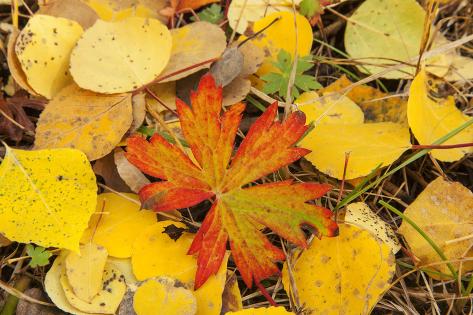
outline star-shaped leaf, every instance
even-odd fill
[[[31,257],[31,261],[29,262],[29,266],[33,268],[40,266],[45,266],[49,264],[49,258],[51,257],[51,253],[43,247],[39,246],[34,246],[31,244],[27,244],[26,247],[26,251],[27,255]]]
[[[193,206],[207,199],[214,199],[213,205],[208,213],[189,250],[189,254],[198,254],[198,267],[194,287],[199,288],[211,275],[216,273],[224,257],[227,240],[230,244],[234,260],[246,284],[251,287],[253,280],[257,282],[279,272],[275,261],[286,259],[283,252],[266,238],[259,229],[264,225],[280,236],[302,247],[306,246],[306,238],[300,227],[305,224],[321,235],[333,236],[338,230],[336,223],[330,219],[332,211],[306,202],[322,196],[331,188],[327,185],[312,183],[294,183],[290,180],[265,184],[245,186],[299,159],[310,151],[295,146],[307,129],[303,112],[294,112],[283,122],[275,121],[278,109],[276,103],[268,107],[264,114],[254,123],[232,159],[234,141],[244,108],[242,103],[234,105],[221,115],[222,89],[216,86],[212,75],[204,75],[196,91],[191,92],[192,108],[178,99],[177,107],[183,134],[195,158],[195,162],[176,146],[168,142],[157,133],[149,141],[139,135],[128,138],[127,158],[145,173],[163,180],[146,186],[140,191],[141,201],[159,211],[164,211]]]

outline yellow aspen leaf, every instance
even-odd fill
[[[297,260],[293,262],[292,271],[300,302],[308,310],[315,314],[337,315],[342,314],[368,314],[389,287],[395,268],[394,257],[389,246],[367,231],[351,225],[339,224],[340,232],[339,237],[331,238],[314,239],[309,249],[303,252]],[[288,293],[293,294],[286,263],[283,270],[283,285]]]
[[[368,231],[381,240],[390,247],[393,254],[395,254],[399,251],[401,247],[395,234],[390,225],[384,221],[376,214],[363,202],[359,202],[355,203],[352,203],[347,206],[344,222],[347,224],[353,225]]]
[[[41,114],[37,125],[35,143],[35,147],[39,149],[47,148],[70,147],[79,149],[85,153],[90,160],[96,160],[108,154],[117,145],[132,123],[132,115],[131,94],[123,94],[105,95],[81,89],[74,83],[59,92],[50,102]]]
[[[396,123],[407,124],[407,100],[402,97],[390,95],[370,86],[364,85],[359,85],[351,87],[353,83],[344,75],[338,79],[328,86],[319,90],[320,93],[324,94],[336,92],[342,93],[356,104],[362,109],[365,118],[365,122],[388,122],[388,121]],[[345,91],[343,90],[350,87],[350,91]]]
[[[123,275],[120,272],[109,265],[106,265],[103,275],[101,289],[96,296],[94,296],[92,300],[86,302],[75,295],[67,277],[65,270],[63,272],[60,277],[60,282],[65,295],[71,305],[83,312],[90,313],[110,314],[114,314],[118,307],[126,291],[126,286]],[[87,281],[87,279],[83,279],[83,281]]]
[[[119,93],[132,91],[155,79],[165,67],[169,60],[172,43],[171,35],[167,27],[157,20],[151,18],[132,17],[116,22],[107,22],[99,20],[90,28],[86,30],[71,53],[70,70],[75,82],[82,88],[101,93]]]
[[[224,51],[227,45],[226,38],[224,31],[216,25],[203,21],[189,24],[183,27],[171,30],[172,38],[172,45],[171,56],[166,67],[161,73],[160,77],[166,76],[178,71],[213,58],[218,58]],[[178,80],[198,71],[210,67],[210,63],[202,65],[169,77],[160,81],[160,83]]]
[[[156,113],[160,113],[166,110],[170,109],[175,110],[176,108],[176,81],[169,81],[171,82],[153,84],[149,88],[167,107],[167,108],[160,104],[156,99],[151,96],[147,94],[146,97],[146,101],[149,107],[155,111]]]
[[[343,178],[345,159],[345,154],[350,153],[347,166],[345,179],[351,179],[367,175],[379,165],[386,166],[394,162],[404,152],[411,147],[409,129],[401,125],[389,122],[381,123],[357,124],[324,124],[316,126],[299,144],[301,147],[310,149],[312,152],[304,157],[313,164],[322,172],[328,175],[339,179]]]
[[[19,31],[14,28],[8,38],[7,49],[7,62],[10,73],[13,78],[18,85],[29,93],[33,95],[38,95],[32,88],[28,83],[25,73],[24,73],[15,51],[15,44],[19,34]]]
[[[358,66],[359,70],[365,73],[375,74],[385,69],[386,65],[392,65],[401,62],[408,62],[419,53],[424,27],[425,12],[418,2],[414,0],[366,0],[358,7],[348,21],[345,33],[345,44],[346,50],[350,56],[365,64]],[[406,66],[398,70],[388,72],[382,76],[390,79],[409,78],[415,73],[415,67]]]
[[[25,243],[33,243],[46,247],[57,247],[79,251],[79,241],[82,233],[86,228],[91,214],[95,211],[97,186],[95,176],[85,155],[77,149],[65,149],[26,151],[7,148],[5,157],[0,167],[0,230],[9,240]]]
[[[230,27],[238,33],[243,34],[252,23],[266,16],[275,12],[287,11],[292,13],[293,11],[292,7],[293,5],[291,1],[285,0],[271,0],[267,1],[259,0],[235,0],[230,3],[227,15]],[[297,5],[301,2],[297,0],[293,2]]]
[[[196,300],[191,291],[179,285],[179,282],[169,277],[160,277],[158,278],[150,279],[140,286],[137,290],[134,296],[133,304],[135,312],[139,315],[166,314],[167,315],[192,315],[196,314]]]
[[[342,95],[334,94],[328,94],[320,98],[316,91],[309,91],[301,94],[294,102],[297,105],[298,109],[304,112],[308,123],[314,122],[316,125],[325,124],[363,124],[364,120],[364,115],[360,107],[347,97]]]
[[[217,315],[221,314],[222,304],[222,295],[224,290],[227,277],[227,267],[228,259],[230,254],[231,253],[227,252],[219,269],[216,274],[211,277],[200,287],[197,290],[193,291],[193,295],[195,296],[197,304],[197,310],[196,315]]]
[[[136,278],[133,273],[132,267],[131,260],[130,258],[120,258],[108,257],[107,262],[110,266],[119,271],[123,274],[126,283],[128,287],[132,286],[137,284],[138,280]]]
[[[443,82],[428,77],[425,71],[421,70],[417,75],[411,84],[407,112],[409,125],[414,135],[420,144],[430,145],[432,143],[466,122],[473,118],[462,113],[455,105],[455,100],[453,96],[443,98],[437,94]],[[451,162],[459,160],[466,154],[473,152],[473,147],[468,147],[464,148],[459,148],[439,150],[433,150],[430,152],[434,158],[447,162]],[[442,143],[446,145],[458,144],[471,142],[473,138],[473,126],[471,126]]]
[[[275,20],[279,18],[276,22],[251,42],[264,50],[266,58],[257,72],[260,77],[268,73],[280,71],[274,66],[273,62],[277,62],[278,53],[282,49],[290,53],[291,57],[294,58],[296,52],[300,58],[309,55],[311,50],[313,38],[313,34],[311,25],[305,17],[297,13],[294,21],[294,12],[275,12],[255,22],[252,28],[252,32],[255,33],[263,29]],[[245,39],[245,36],[241,36],[241,40]],[[298,49],[295,51],[295,46]]]
[[[287,311],[284,307],[280,306],[281,307],[275,307],[271,307],[249,308],[233,312],[229,312],[225,314],[228,315],[282,315],[295,314],[292,312]]]
[[[65,312],[77,315],[89,315],[93,313],[82,312],[70,304],[66,297],[60,281],[61,276],[65,268],[65,264],[64,261],[70,251],[62,251],[55,260],[52,266],[45,276],[45,282],[44,280],[45,290],[49,297],[55,305],[57,307]]]
[[[416,199],[416,200],[407,207],[404,214],[419,226],[435,243],[450,261],[472,256],[473,252],[471,248],[473,244],[473,224],[471,220],[473,213],[473,195],[471,191],[458,182],[447,182],[442,177],[438,177],[428,185]],[[407,222],[403,222],[399,230],[406,240],[414,255],[420,259],[420,264],[423,265],[441,262],[443,261],[428,242]],[[461,268],[462,273],[473,270],[473,261],[455,262],[450,262],[456,269]],[[445,263],[430,265],[429,268],[448,274],[451,273]],[[431,274],[434,279],[440,279],[438,274]]]
[[[467,57],[462,56],[457,54],[453,57],[452,62],[450,66],[451,67],[449,71],[445,77],[446,80],[451,81],[464,81],[473,79],[473,58]]]
[[[89,227],[84,233],[81,241],[84,243],[92,242],[105,247],[109,255],[118,258],[131,258],[133,242],[142,231],[156,222],[156,213],[145,210],[141,210],[138,196],[130,193],[117,194],[113,193],[104,193],[97,196],[97,210],[92,216],[89,222]],[[136,199],[136,202],[131,201]]]
[[[51,98],[64,87],[72,82],[71,76],[69,72],[69,60],[71,52],[83,32],[82,28],[77,22],[63,18],[37,14],[29,19],[27,24],[20,33],[16,41],[15,47],[15,51],[22,68],[25,74],[29,85],[39,94],[43,95],[47,98]]]
[[[74,253],[70,253],[65,260],[65,269],[68,281],[74,294],[80,299],[89,302],[98,294],[102,287],[102,275],[103,275],[107,258],[107,252],[105,248],[96,244],[88,243],[81,247],[80,254]]]
[[[163,23],[167,22],[167,18],[160,14],[159,11],[165,8],[167,4],[167,2],[163,0],[84,0],[98,15],[102,20],[109,21],[118,21],[132,16],[147,18],[154,18],[158,19]]]
[[[186,254],[193,240],[194,235],[184,231],[176,241],[172,237],[173,235],[166,234],[166,231],[174,232],[176,229],[184,229],[187,227],[182,223],[170,221],[161,221],[145,229],[135,240],[132,252],[132,260],[133,272],[138,280],[144,280],[152,277],[163,276],[171,277],[185,283],[192,283],[197,269],[196,258]],[[156,256],[152,253],[160,253]]]

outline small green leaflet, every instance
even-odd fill
[[[273,72],[274,73],[269,73],[261,77],[262,80],[266,82],[263,88],[263,91],[268,94],[277,93],[281,98],[286,98],[287,91],[293,62],[289,53],[284,50],[280,50],[278,57],[278,61],[273,64],[281,71],[279,73]],[[299,95],[299,90],[306,91],[317,89],[322,87],[313,76],[302,74],[313,67],[311,55],[303,57],[299,57],[297,64],[295,81],[292,90],[292,97],[297,98]]]
[[[197,14],[197,15],[200,19],[200,21],[205,21],[213,24],[217,24],[219,22],[223,20],[223,15],[221,6],[217,4],[212,4],[211,6],[206,8]],[[195,16],[191,17],[191,20],[195,22],[197,20]]]
[[[302,0],[300,3],[299,8],[299,12],[303,15],[310,19],[311,18],[315,15],[319,13],[320,13],[321,6],[320,4],[320,0]]]
[[[51,257],[51,253],[43,247],[39,246],[35,246],[31,244],[27,244],[26,249],[27,255],[31,257],[31,261],[29,262],[29,266],[33,268],[40,266],[45,266],[49,264],[49,258]]]

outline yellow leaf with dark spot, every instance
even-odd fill
[[[7,147],[5,157],[0,167],[0,231],[10,240],[25,243],[33,243],[46,247],[54,247],[65,248],[78,251],[80,238],[96,206],[96,193],[97,189],[95,176],[85,155],[77,149],[63,149],[28,151],[18,150]]]
[[[80,87],[101,93],[119,93],[132,91],[152,81],[160,74],[167,64],[171,53],[172,37],[167,27],[157,20],[151,18],[132,17],[116,22],[107,22],[99,20],[90,28],[86,30],[71,53],[70,70],[74,80]]]
[[[71,52],[83,32],[82,28],[77,22],[63,18],[37,14],[29,19],[27,25],[20,33],[16,41],[15,49],[18,59],[25,74],[29,85],[38,93],[48,98],[52,98],[58,92],[72,81],[69,71],[69,60]]]
[[[309,249],[303,252],[297,260],[293,262],[292,271],[300,302],[307,310],[317,314],[337,315],[342,314],[368,314],[388,288],[395,269],[394,257],[389,246],[384,243],[367,231],[354,226],[339,224],[340,232],[338,237],[330,238],[314,239]],[[292,294],[291,284],[286,263],[283,270],[283,284],[288,294]]]

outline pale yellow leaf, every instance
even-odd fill
[[[107,22],[99,20],[90,28],[85,31],[72,52],[70,62],[71,73],[75,81],[80,87],[102,93],[118,93],[132,91],[154,80],[162,71],[168,62],[170,57],[172,42],[171,35],[167,27],[157,20],[151,18],[131,17],[118,22]]]
[[[293,264],[292,273],[297,290],[300,303],[309,311],[315,314],[337,315],[342,314],[368,314],[389,287],[395,268],[394,257],[389,246],[384,243],[367,231],[354,226],[339,224],[339,237],[314,239],[309,249],[303,252]],[[292,294],[291,284],[286,263],[283,270],[283,281],[284,287],[288,293]]]
[[[358,66],[359,70],[366,73],[376,74],[385,69],[386,65],[391,65],[409,61],[419,54],[424,27],[425,11],[416,0],[367,0],[362,3],[349,18],[345,34],[345,47],[348,54],[352,57],[365,64]],[[391,79],[410,78],[415,72],[415,67],[405,66],[399,70],[387,72],[383,77]]]
[[[28,20],[28,23],[20,33],[16,41],[15,49],[18,59],[25,74],[29,85],[38,93],[48,98],[52,98],[58,92],[72,81],[69,71],[69,60],[72,50],[83,32],[82,28],[77,22],[63,18],[37,14]]]
[[[453,57],[450,70],[445,77],[446,80],[451,81],[467,81],[473,79],[473,58],[467,57],[462,56],[457,54]]]
[[[81,89],[75,84],[71,84],[60,92],[51,101],[41,114],[37,125],[35,143],[35,148],[47,148],[70,147],[82,150],[90,160],[95,160],[108,154],[117,145],[132,123],[132,115],[131,94],[124,94],[104,95]]]
[[[458,182],[447,182],[442,177],[438,177],[428,185],[416,199],[416,200],[407,207],[404,214],[418,225],[435,243],[442,251],[449,260],[454,260],[473,256],[473,223],[471,219],[473,215],[473,195],[471,191]],[[403,222],[399,231],[405,238],[414,255],[419,258],[422,265],[443,262],[434,249],[408,222]],[[457,269],[461,266],[462,274],[473,270],[473,261],[462,262],[452,261],[452,265]],[[437,270],[443,273],[450,274],[449,267],[444,263],[430,265],[429,268]],[[431,273],[432,278],[439,279],[439,275]]]
[[[385,222],[368,207],[369,206],[362,202],[358,202],[356,203],[352,203],[347,206],[346,211],[344,222],[358,227],[368,231],[374,235],[381,240],[390,247],[393,254],[395,254],[399,251],[401,247],[397,238],[395,234],[390,225]]]
[[[134,296],[133,304],[136,315],[150,315],[155,314],[178,315],[192,315],[196,314],[196,300],[191,291],[183,287],[179,283],[177,280],[167,277],[159,277],[148,280],[138,288]]]
[[[382,123],[356,124],[324,124],[316,126],[299,144],[300,147],[307,148],[313,151],[304,157],[315,165],[319,170],[328,175],[339,179],[343,179],[343,175],[345,160],[345,154],[349,152],[349,157],[347,166],[345,179],[351,179],[367,175],[378,166],[386,166],[394,162],[404,152],[411,147],[409,130],[405,126],[389,122]]]
[[[46,247],[54,247],[65,248],[78,251],[80,238],[87,225],[91,214],[95,211],[97,186],[95,176],[85,155],[77,149],[64,149],[29,151],[18,150],[7,147],[5,157],[0,167],[0,230],[9,240],[25,243],[33,243]]]
[[[131,261],[131,259],[127,258],[126,259],[120,258],[108,257],[107,262],[110,266],[119,271],[123,274],[127,286],[131,287],[137,284],[138,280],[136,278],[133,273]]]
[[[118,307],[126,291],[126,286],[123,275],[120,272],[109,265],[106,265],[103,275],[102,284],[99,292],[89,303],[79,298],[75,295],[69,282],[65,271],[64,270],[60,277],[60,282],[65,295],[70,304],[81,311],[88,313],[114,314]]]
[[[417,75],[411,84],[407,112],[409,125],[414,135],[420,144],[429,145],[447,134],[471,119],[473,118],[464,114],[455,106],[455,100],[453,96],[448,96],[447,98],[437,97],[438,89],[443,83],[440,81],[428,77],[423,69]],[[432,150],[431,153],[433,157],[441,161],[450,162],[456,161],[462,158],[465,154],[473,152],[473,147]],[[473,127],[472,125],[441,144],[448,145],[466,143],[472,142],[473,138]]]
[[[148,105],[151,109],[157,113],[160,113],[166,110],[170,109],[175,110],[176,108],[176,81],[169,81],[171,82],[153,84],[149,88],[155,96],[157,96],[161,102],[163,102],[166,106],[164,106],[153,97],[147,93],[146,97],[146,101]]]
[[[81,246],[80,253],[70,253],[65,260],[65,268],[68,281],[74,294],[80,299],[89,302],[98,294],[102,287],[102,278],[104,271],[107,258],[107,252],[105,248],[96,244],[90,243]]]
[[[134,16],[146,18],[154,18],[159,19],[162,23],[167,23],[167,18],[158,13],[168,5],[166,0],[83,0],[93,9],[94,9],[101,19],[107,21],[117,21]]]
[[[97,196],[97,210],[92,216],[89,222],[89,227],[84,233],[80,242],[86,243],[91,242],[105,247],[109,255],[118,258],[126,258],[131,257],[133,243],[138,236],[142,231],[156,222],[156,214],[148,210],[141,210],[138,196],[130,193],[117,194],[113,193],[104,193]]]
[[[171,30],[172,38],[172,46],[171,57],[168,64],[159,77],[164,77],[210,59],[220,57],[227,45],[224,31],[216,25],[206,22],[195,22],[180,28]],[[178,80],[198,71],[210,67],[210,63],[204,64],[171,76],[160,81],[160,83]]]

